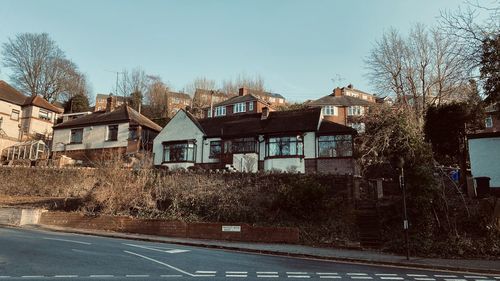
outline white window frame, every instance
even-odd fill
[[[242,103],[237,103],[233,105],[233,113],[241,113],[246,112],[246,102],[240,102]]]
[[[338,107],[331,105],[326,105],[325,107],[324,105],[322,109],[323,115],[328,116],[338,116]]]
[[[225,116],[226,114],[226,107],[224,106],[218,106],[215,108],[215,112],[214,116]]]
[[[119,131],[119,124],[109,124],[111,125],[107,125],[106,130],[107,134],[106,132],[106,141],[118,141]],[[110,131],[110,127],[115,127],[116,125],[116,139],[111,139],[110,136],[111,138]]]
[[[249,101],[248,111],[253,111],[254,107],[254,105],[252,101],[250,103]]]
[[[18,121],[20,117],[20,110],[14,109],[12,109],[10,119],[16,121]],[[17,115],[17,116],[15,119],[14,116]]]
[[[356,105],[354,106],[349,106],[348,109],[348,116],[360,116],[364,114],[364,108],[365,107]]]
[[[485,119],[485,128],[492,128],[493,126],[493,121],[492,116],[487,116]]]

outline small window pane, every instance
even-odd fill
[[[108,127],[108,136],[107,141],[116,141],[118,137],[118,125],[111,125],[109,126]]]

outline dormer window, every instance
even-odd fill
[[[215,117],[220,116],[225,116],[226,114],[226,107],[224,106],[219,106],[215,108]]]
[[[234,104],[233,109],[233,113],[237,113],[246,112],[246,103],[244,102],[240,103],[238,103]]]

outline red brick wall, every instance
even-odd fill
[[[39,224],[85,229],[93,229],[144,234],[175,237],[238,241],[259,242],[272,242],[297,243],[299,240],[299,231],[297,228],[275,227],[257,227],[239,223],[188,223],[177,221],[137,219],[126,217],[102,216],[94,217],[76,213],[54,212],[46,212],[41,215]],[[241,232],[222,232],[222,225],[241,226]]]

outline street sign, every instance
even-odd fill
[[[222,226],[222,232],[241,232],[241,226]]]

